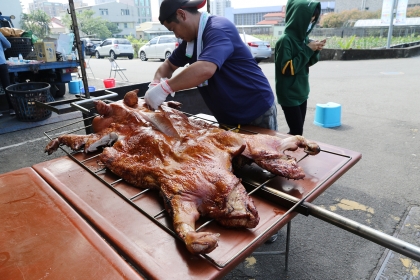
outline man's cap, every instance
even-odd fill
[[[179,9],[188,8],[195,8],[199,9],[203,7],[206,3],[206,0],[194,0],[190,1],[186,0],[164,0],[161,5],[160,8],[159,20],[162,25],[165,20],[166,20]]]

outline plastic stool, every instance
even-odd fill
[[[341,105],[333,102],[329,102],[325,104],[317,104],[316,107],[314,124],[323,127],[336,127],[341,125]]]
[[[73,81],[70,81],[69,84],[69,93],[72,94],[78,94],[80,93],[80,89],[83,85],[81,80],[77,80]]]

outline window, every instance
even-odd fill
[[[165,37],[161,37],[158,43],[161,44],[168,43],[168,39]]]
[[[129,45],[131,44],[130,41],[129,41],[126,39],[117,39],[119,40],[115,40],[115,44]]]
[[[264,15],[267,13],[249,13],[247,14],[235,14],[234,17],[234,23],[237,25],[254,25],[260,21],[261,21],[264,19]]]
[[[154,39],[150,40],[150,45],[156,44],[158,40],[158,38],[152,38]]]
[[[121,9],[121,15],[130,15],[130,13],[129,9]]]
[[[127,23],[124,23],[124,28],[128,28],[128,27]]]
[[[100,13],[100,15],[108,15],[108,9],[99,9]]]
[[[159,41],[159,44],[170,43],[174,43],[178,40],[174,37],[161,37]]]

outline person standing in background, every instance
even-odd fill
[[[206,104],[219,123],[234,126],[251,125],[269,129],[277,130],[277,111],[274,94],[267,79],[242,40],[234,24],[224,17],[213,16],[201,11],[197,11],[205,5],[206,0],[164,0],[160,7],[159,20],[169,31],[173,31],[176,37],[184,40],[180,44],[158,69],[144,97],[146,103],[155,110],[166,100],[167,96],[181,90],[197,87]],[[180,67],[184,67],[187,63],[191,65],[183,70],[177,75],[173,76],[174,71]]]
[[[275,78],[276,94],[285,116],[289,129],[288,135],[302,135],[307,107],[307,100],[310,92],[309,81],[309,67],[318,62],[319,58],[319,51],[323,49],[327,39],[320,41],[309,40],[308,36],[315,26],[319,19],[321,8],[320,2],[309,0],[288,0],[286,8],[286,25],[284,33],[277,42],[275,48]]]
[[[6,89],[6,87],[10,85],[10,81],[8,69],[8,65],[6,64],[6,60],[4,52],[6,49],[11,47],[11,44],[1,32],[0,33],[0,82],[3,88]],[[10,115],[15,115],[15,112],[11,104],[9,96],[8,96],[6,92],[6,96],[8,104]],[[2,116],[1,112],[0,116]]]

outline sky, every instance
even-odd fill
[[[251,0],[231,0],[232,7],[235,8],[246,8],[257,7],[272,6],[279,5],[278,1],[277,0],[275,5],[273,2],[275,1],[271,0],[257,0],[259,1]],[[158,10],[158,0],[151,0],[152,6],[152,18],[157,21],[159,11]],[[33,2],[33,0],[20,0],[23,5],[27,8],[29,5],[29,3]],[[48,2],[55,2],[68,3],[68,0],[51,0]],[[94,0],[86,0],[83,2],[87,2],[90,5],[94,4]],[[284,1],[279,1],[282,2]]]

